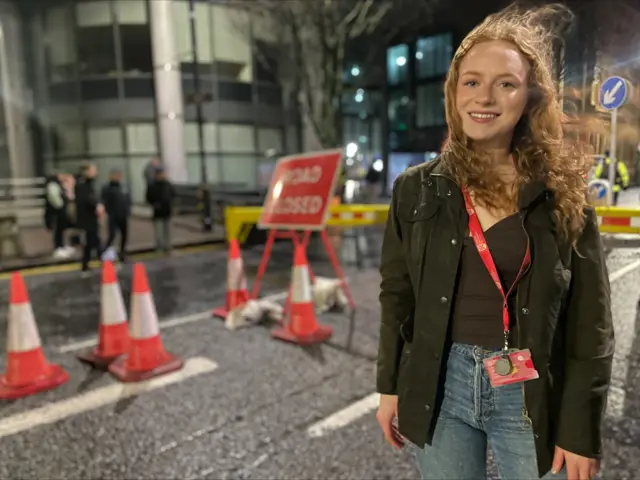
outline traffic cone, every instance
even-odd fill
[[[126,354],[129,341],[129,335],[126,310],[113,263],[109,261],[104,261],[102,270],[101,307],[98,345],[80,352],[76,357],[98,369],[104,369],[119,356]]]
[[[331,327],[319,325],[316,318],[308,264],[303,245],[299,245],[295,247],[294,262],[292,273],[292,282],[290,290],[290,296],[289,314],[284,327],[274,330],[273,334],[274,338],[303,345],[323,342],[332,336],[333,331]]]
[[[119,380],[126,383],[146,380],[181,369],[183,365],[183,360],[165,351],[160,335],[157,314],[152,295],[149,288],[145,267],[141,264],[135,264],[134,268],[130,320],[130,340],[127,355],[119,358],[109,365],[109,372]]]
[[[0,376],[0,399],[16,399],[31,395],[58,387],[68,381],[69,374],[58,365],[48,363],[41,348],[41,342],[24,281],[20,273],[14,272],[11,278],[8,322],[7,361],[6,372]]]
[[[226,319],[230,311],[246,303],[249,299],[249,293],[247,287],[247,282],[243,267],[243,263],[241,255],[238,241],[234,239],[230,241],[228,262],[227,267],[227,284],[226,303],[224,307],[220,307],[213,310],[212,315],[224,319]]]

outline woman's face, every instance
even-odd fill
[[[530,68],[528,62],[513,44],[503,41],[486,41],[478,44],[471,48],[461,61],[459,67],[459,77],[456,89],[456,108],[462,122],[462,127],[466,136],[473,140],[474,144],[488,148],[502,148],[510,145],[514,129],[526,109],[528,97],[528,76]]]

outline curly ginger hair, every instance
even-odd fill
[[[559,101],[553,71],[553,44],[559,25],[569,25],[573,18],[571,11],[559,4],[529,9],[512,6],[496,14],[491,15],[467,35],[454,55],[445,84],[445,107],[449,134],[445,149],[453,155],[443,155],[444,165],[459,184],[468,186],[483,205],[493,210],[508,209],[514,201],[512,187],[496,181],[485,153],[474,151],[472,143],[462,130],[462,121],[456,109],[456,92],[461,61],[474,46],[482,42],[500,40],[513,44],[529,63],[529,97],[526,111],[515,128],[512,143],[512,151],[518,175],[518,185],[542,179],[554,196],[553,221],[560,237],[574,244],[585,225],[584,209],[587,205],[586,176],[590,166],[585,147],[566,135],[563,128],[566,119]]]

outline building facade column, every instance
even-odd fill
[[[158,131],[161,157],[170,180],[179,183],[186,182],[188,178],[184,136],[184,114],[181,70],[179,54],[176,50],[176,45],[173,18],[173,0],[153,0],[149,2],[152,43],[152,55],[153,59]]]
[[[32,92],[27,88],[24,49],[23,25],[19,13],[14,5],[4,2],[0,2],[0,77],[1,107],[3,111],[4,121],[0,127],[2,140],[0,159],[4,164],[0,168],[3,177],[20,178],[33,178],[36,172],[33,153],[30,123],[30,117],[33,107]]]

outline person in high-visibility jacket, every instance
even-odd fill
[[[620,191],[624,189],[625,191],[629,186],[630,182],[630,178],[628,170],[625,164],[621,161],[615,161],[616,165],[616,173],[613,188],[613,205],[617,205]],[[609,173],[609,166],[612,160],[610,157],[610,153],[607,149],[605,152],[605,157],[604,161],[600,162],[595,169],[594,178],[599,179],[608,179]]]

